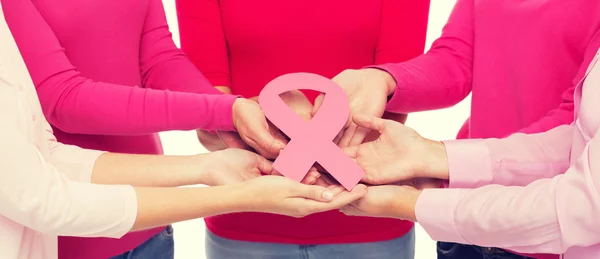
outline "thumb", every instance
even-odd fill
[[[339,211],[348,216],[364,216],[368,215],[353,205],[351,204],[349,204],[339,209]]]
[[[272,162],[268,160],[262,156],[258,155],[259,154],[254,154],[257,160],[257,164],[259,171],[270,175],[275,173],[275,171],[272,165]]]
[[[268,123],[264,122],[261,127],[254,128],[253,136],[248,136],[249,139],[254,143],[253,147],[261,153],[262,155],[269,156],[269,158],[275,158],[279,153],[285,146],[285,145],[282,141],[271,134]],[[260,151],[264,151],[266,153],[260,152]]]
[[[322,104],[324,99],[325,95],[324,93],[320,93],[322,94],[318,95],[314,101],[314,104],[311,111],[311,117],[315,117],[314,116],[318,111],[318,110]]]
[[[381,133],[384,132],[388,125],[389,121],[373,116],[359,115],[355,115],[353,118],[354,124],[355,122],[358,126],[372,130],[375,130]]]
[[[298,188],[296,193],[296,197],[300,197],[316,201],[324,202],[328,202],[332,200],[334,196],[334,193],[330,190],[324,187],[315,185],[303,185]]]
[[[358,156],[358,150],[360,146],[361,145],[354,145],[356,146],[351,146],[342,148],[342,151],[351,158],[354,159],[356,159]]]

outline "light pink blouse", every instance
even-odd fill
[[[425,190],[418,199],[416,210],[418,221],[435,240],[472,244],[490,247],[499,247],[527,253],[564,253],[565,259],[600,259],[600,158],[600,67],[597,53],[584,76],[575,89],[575,123],[559,127],[544,133],[531,135],[517,134],[505,139],[447,141],[446,145],[450,169],[450,189]]]
[[[57,235],[66,235],[92,237],[121,237],[131,229],[137,214],[137,202],[135,192],[131,186],[110,186],[90,184],[92,169],[95,161],[102,152],[81,149],[76,147],[58,143],[53,135],[51,128],[43,115],[36,91],[10,31],[5,22],[4,15],[0,6],[0,144],[0,243],[0,251],[2,259],[50,259],[57,258]]]

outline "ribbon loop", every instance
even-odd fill
[[[345,125],[348,119],[349,113],[348,99],[343,90],[330,79],[312,73],[293,73],[280,76],[268,83],[259,95],[259,103],[266,117],[276,126],[291,139],[288,144],[273,164],[274,168],[286,176],[297,181],[301,181],[316,161],[323,167],[348,190],[352,189],[360,180],[365,173],[357,164],[333,143],[333,139]],[[305,121],[286,105],[278,95],[291,90],[300,90],[302,89],[314,90],[325,93],[325,97],[319,110],[309,122]]]

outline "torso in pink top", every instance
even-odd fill
[[[231,118],[231,107],[235,97],[219,94],[173,43],[167,24],[161,0],[118,0],[96,1],[46,0],[22,1],[18,0],[2,0],[8,23],[35,84],[45,116],[52,125],[58,141],[92,149],[126,153],[161,154],[162,150],[157,132],[169,130],[190,130],[200,128],[208,129],[233,130]],[[102,259],[123,253],[136,247],[161,230],[155,229],[128,234],[121,239],[61,238],[59,242],[59,258],[64,259]],[[205,95],[199,93],[208,93],[217,95]]]
[[[593,0],[564,1],[560,0],[459,0],[440,39],[435,42],[427,54],[408,62],[386,65],[381,68],[390,72],[399,83],[387,110],[404,113],[448,107],[458,103],[472,92],[471,117],[458,134],[458,138],[478,138],[503,137],[516,132],[534,133],[548,130],[560,125],[569,124],[573,121],[573,100],[574,78],[581,78],[600,43],[596,37],[600,24],[600,2]],[[479,176],[474,172],[474,179]]]
[[[256,97],[268,82],[283,74],[297,72],[311,72],[330,78],[346,69],[356,69],[369,65],[404,61],[423,53],[425,41],[429,0],[305,0],[301,1],[269,0],[178,0],[177,5],[182,49],[214,85],[230,87],[233,93],[248,97]],[[348,217],[337,211],[331,211],[308,216],[300,219],[264,213],[240,213],[215,216],[206,219],[207,228],[215,234],[228,239],[248,241],[301,244],[324,244],[368,242],[387,240],[400,237],[412,229],[413,223],[406,221],[360,217]],[[307,97],[314,99],[316,93],[312,92]]]

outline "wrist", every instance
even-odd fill
[[[422,192],[421,190],[416,190],[414,193],[414,195],[411,195],[408,200],[409,200],[409,202],[407,210],[407,214],[405,219],[413,222],[417,222],[417,220],[415,208],[419,197]]]
[[[200,188],[203,189],[212,189],[212,204],[210,207],[214,210],[212,214],[214,215],[236,213],[248,211],[244,205],[246,202],[242,199],[246,199],[240,190],[241,184],[237,183],[238,184],[232,184],[220,186]]]
[[[238,129],[237,120],[238,122],[237,116],[238,118],[238,111],[239,111],[243,110],[244,104],[250,100],[243,98],[237,98],[234,102],[232,106],[232,121],[234,129],[237,131]]]
[[[212,173],[210,169],[214,167],[211,166],[211,161],[214,160],[210,157],[212,153],[204,153],[206,154],[201,154],[190,156],[189,160],[186,164],[189,169],[187,171],[194,173],[195,171],[197,177],[191,184],[201,184],[211,186],[212,181],[211,178]]]
[[[443,142],[437,141],[428,140],[428,150],[426,158],[425,167],[425,172],[427,177],[445,180],[449,180],[449,173],[448,160],[445,146]]]
[[[249,180],[235,184],[227,185],[233,187],[229,190],[235,201],[232,202],[232,205],[237,212],[261,212],[261,198],[253,191],[252,184],[253,180]]]
[[[403,190],[398,193],[395,197],[403,197],[400,199],[395,199],[393,204],[389,207],[393,210],[391,213],[392,217],[400,219],[405,220],[416,222],[415,206],[420,195],[422,191],[411,187],[402,186],[399,188],[406,188],[411,190]]]
[[[383,87],[384,87],[383,91],[385,91],[386,95],[389,96],[393,94],[396,88],[396,82],[392,75],[386,71],[378,68],[367,68],[363,70],[368,73],[369,73],[370,76],[380,79],[376,81],[380,81],[384,82]]]

